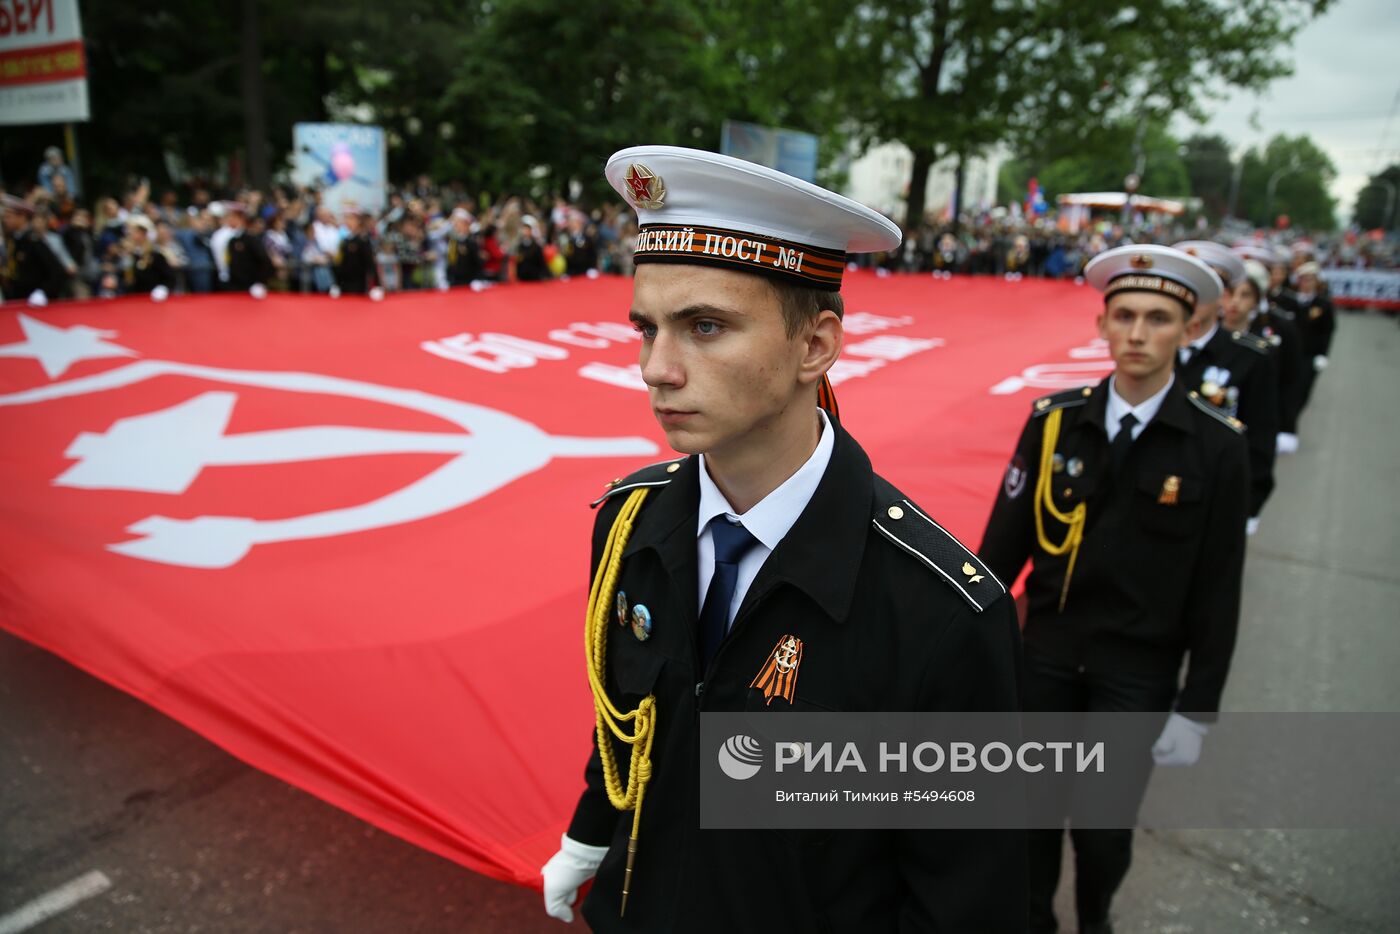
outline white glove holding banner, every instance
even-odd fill
[[[1299,440],[1297,434],[1285,432],[1279,432],[1276,437],[1276,452],[1281,455],[1292,454],[1297,452],[1299,448]]]
[[[1160,736],[1152,748],[1152,755],[1155,763],[1160,766],[1192,766],[1198,761],[1201,751],[1204,737],[1209,730],[1207,725],[1190,719],[1178,713],[1171,713]]]
[[[1246,533],[1247,537],[1251,537],[1255,535],[1259,529],[1260,521],[1259,517],[1251,517],[1247,519],[1246,528]]]
[[[565,922],[572,922],[574,916],[572,907],[577,898],[579,888],[594,877],[608,849],[604,847],[585,845],[563,834],[561,838],[561,848],[542,868],[543,892],[546,914]]]
[[[1327,355],[1316,355],[1313,359],[1314,370],[1319,373],[1326,369],[1329,363]]]

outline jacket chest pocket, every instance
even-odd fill
[[[610,648],[610,666],[613,678],[614,696],[624,708],[629,709],[646,696],[654,692],[666,660],[661,653],[652,648],[629,639],[618,639]]]
[[[1164,538],[1181,539],[1189,537],[1200,528],[1205,488],[1199,475],[1173,472],[1166,470],[1154,469],[1139,473],[1134,499],[1134,513],[1138,525],[1146,531]]]
[[[791,704],[780,693],[769,697],[760,689],[751,687],[746,692],[744,708],[745,712],[812,712],[825,713],[838,712],[841,708],[830,705],[803,692],[799,683]]]

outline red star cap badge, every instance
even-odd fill
[[[635,206],[642,209],[655,210],[662,207],[666,192],[664,184],[650,169],[639,163],[631,163],[624,178]]]

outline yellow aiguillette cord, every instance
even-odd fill
[[[633,810],[634,814],[623,883],[620,915],[625,915],[637,847],[643,796],[651,775],[651,754],[656,722],[655,694],[647,695],[633,711],[622,713],[608,697],[605,685],[607,637],[622,554],[648,490],[642,487],[629,495],[611,528],[590,590],[585,638],[587,670],[595,706],[597,744],[609,802],[619,810]],[[632,747],[627,784],[623,787],[610,734]],[[628,721],[635,721],[630,734],[621,725]]]
[[[1086,506],[1082,501],[1066,514],[1057,508],[1053,499],[1052,476],[1053,461],[1061,420],[1061,409],[1056,409],[1047,414],[1042,437],[1042,449],[1033,507],[1038,541],[1042,550],[1053,556],[1059,556],[1068,552],[1070,556],[1066,570],[1058,611],[1063,611],[1082,539],[1086,520]],[[1042,508],[1056,520],[1068,526],[1064,540],[1058,544],[1052,544],[1046,535]]]

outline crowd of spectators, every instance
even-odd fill
[[[1100,221],[1076,232],[1063,232],[1050,219],[1027,223],[1023,219],[999,217],[991,212],[962,215],[959,225],[927,218],[919,228],[908,232],[898,252],[867,260],[889,271],[1002,276],[1014,279],[1026,276],[1052,278],[1075,278],[1095,255],[1107,249],[1133,243],[1169,244],[1189,239],[1216,239],[1228,243],[1255,237],[1255,231],[1206,229],[1169,220],[1136,219],[1130,230],[1111,220]],[[1395,268],[1400,262],[1395,240],[1374,240],[1351,233],[1318,241],[1302,232],[1290,231],[1285,235],[1266,238],[1276,243],[1307,243],[1313,257],[1322,267]]]
[[[224,190],[200,183],[154,195],[147,179],[133,179],[119,198],[101,194],[87,205],[59,149],[50,148],[33,181],[5,193],[6,253],[17,253],[14,236],[21,231],[45,245],[45,268],[36,288],[49,299],[99,297],[133,293],[203,293],[223,290],[369,294],[605,274],[631,275],[636,218],[619,199],[591,209],[560,198],[547,203],[516,195],[492,201],[470,196],[460,184],[437,185],[427,175],[389,191],[383,209],[371,213],[346,204],[334,211],[324,192],[314,188],[276,187],[270,191]],[[894,253],[860,257],[862,263],[894,272],[1073,278],[1097,252],[1128,242],[1172,242],[1189,236],[1179,225],[1134,227],[1131,236],[1119,225],[1105,221],[1073,234],[1059,231],[1052,222],[986,214],[965,214],[957,226],[928,217]],[[1323,265],[1395,266],[1393,244],[1358,243],[1354,235],[1322,246]],[[17,297],[13,256],[1,256],[7,276],[6,297]]]
[[[40,286],[48,299],[102,297],[137,292],[202,293],[258,287],[270,291],[322,293],[402,291],[604,274],[630,275],[636,219],[620,202],[588,210],[561,198],[546,203],[515,195],[491,202],[470,197],[458,185],[438,186],[425,177],[388,192],[384,209],[372,212],[348,204],[333,210],[321,190],[280,185],[267,192],[248,190],[220,191],[211,186],[193,185],[183,192],[168,188],[154,197],[148,180],[135,179],[120,198],[102,195],[85,207],[69,169],[55,149],[32,184],[5,193],[6,241],[22,230],[45,245],[51,268]]]

